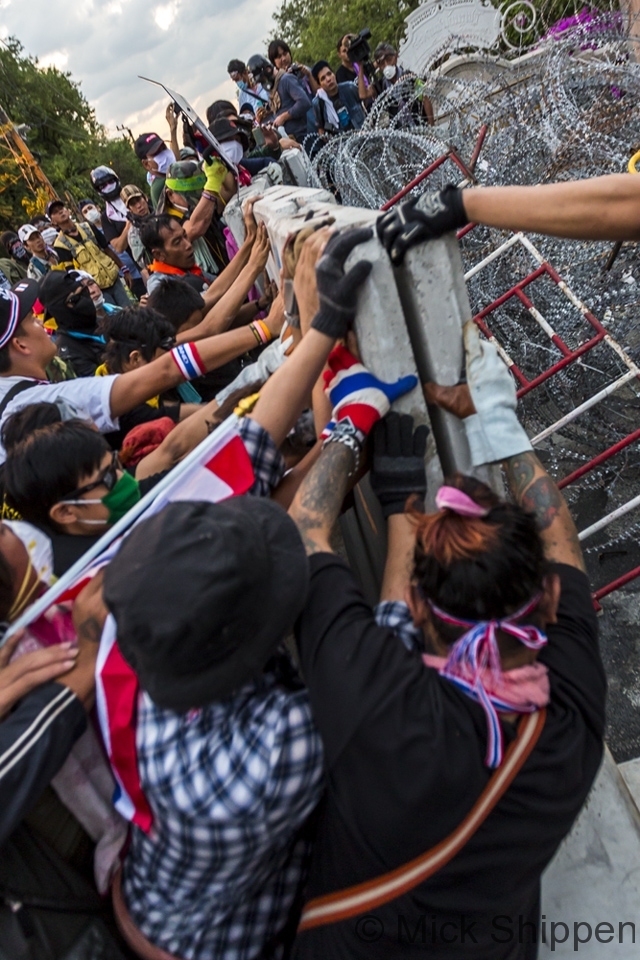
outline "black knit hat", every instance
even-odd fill
[[[183,712],[229,697],[246,682],[260,675],[266,662],[292,626],[305,601],[309,578],[307,558],[297,528],[285,511],[271,500],[240,496],[217,504],[198,502],[173,503],[134,528],[105,572],[104,601],[116,619],[119,648],[153,701],[163,708]]]

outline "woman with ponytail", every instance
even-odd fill
[[[539,954],[540,878],[584,803],[603,754],[605,679],[598,648],[596,621],[575,527],[562,496],[536,456],[516,416],[515,388],[511,376],[491,345],[480,341],[474,326],[465,330],[468,384],[454,388],[426,387],[427,399],[462,417],[473,464],[502,463],[510,489],[508,499],[471,476],[455,475],[428,498],[424,463],[426,427],[414,431],[411,418],[390,414],[375,428],[371,478],[387,527],[387,557],[378,609],[371,611],[350,568],[330,550],[330,533],[358,459],[359,448],[343,439],[327,440],[321,457],[300,488],[291,509],[310,554],[310,593],[297,629],[298,648],[316,723],[324,743],[327,787],[294,954],[296,960],[335,958],[462,960],[533,960]],[[338,372],[328,391],[340,416],[346,402],[359,411],[367,373],[357,364]],[[348,374],[356,375],[357,399],[348,395]]]

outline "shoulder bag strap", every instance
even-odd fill
[[[303,909],[298,932],[318,926],[327,925],[360,915],[392,901],[411,890],[443,868],[465,845],[481,825],[506,791],[532,751],[545,724],[546,710],[542,710],[525,715],[519,724],[517,737],[507,749],[503,763],[495,772],[473,808],[458,827],[444,840],[421,856],[392,871],[370,881],[309,901]]]
[[[22,392],[33,387],[38,386],[38,383],[31,380],[24,379],[20,381],[12,386],[0,402],[0,419],[2,416],[6,408],[15,397]]]

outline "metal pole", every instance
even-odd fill
[[[53,186],[34,157],[26,143],[18,132],[2,106],[0,104],[0,129],[9,143],[18,156],[14,155],[16,162],[29,186],[33,191],[33,187],[25,173],[24,166],[28,167],[39,182],[52,199],[56,198],[57,194]]]

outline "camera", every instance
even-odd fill
[[[287,72],[291,73],[298,79],[304,75],[301,65],[297,63],[293,63],[289,68]]]
[[[364,28],[355,36],[351,38],[349,44],[347,52],[349,60],[353,64],[362,64],[369,61],[371,56],[371,49],[367,41],[371,36],[371,32],[368,28]]]

